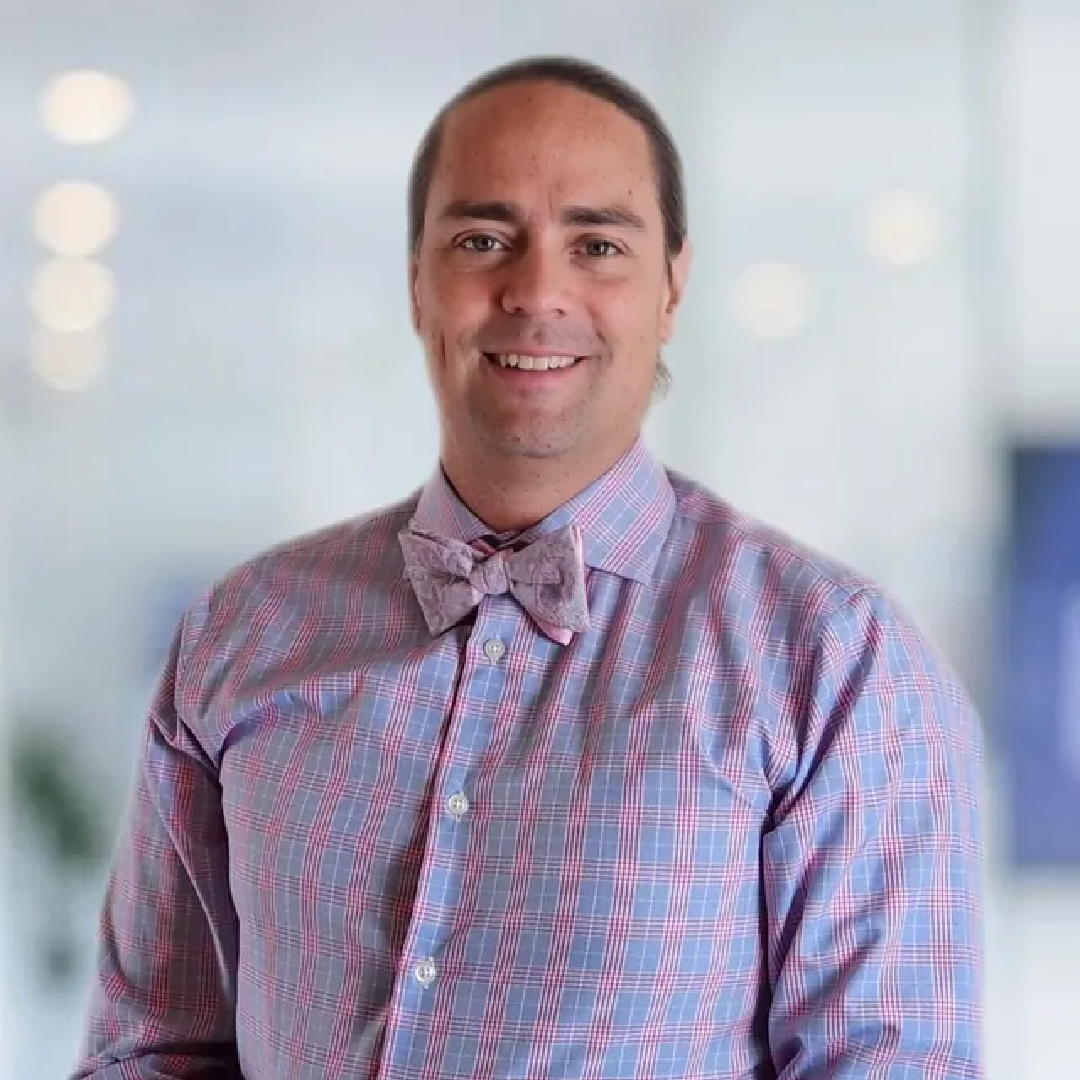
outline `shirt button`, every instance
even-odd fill
[[[461,820],[466,814],[471,806],[467,798],[462,792],[457,792],[450,796],[447,804],[450,815],[456,820]]]
[[[435,980],[437,976],[437,970],[433,960],[429,959],[424,959],[417,964],[414,970],[414,975],[417,982],[423,987],[429,987]]]
[[[502,641],[496,638],[492,638],[485,642],[483,648],[486,657],[492,663],[497,663],[505,655],[506,649]]]

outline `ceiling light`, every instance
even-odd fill
[[[867,211],[864,226],[864,240],[870,255],[886,266],[909,267],[927,262],[937,254],[941,245],[941,222],[937,207],[929,198],[916,192],[897,190],[883,193],[873,200]]]
[[[76,333],[94,329],[108,317],[114,307],[116,290],[113,275],[106,267],[91,261],[68,259],[59,259],[45,263],[38,271],[29,296],[30,304],[40,324],[47,329],[68,333]]]
[[[98,253],[112,241],[117,231],[119,215],[116,200],[108,191],[98,185],[81,181],[63,181],[48,188],[39,195],[35,207],[34,220],[35,232],[41,244],[56,254],[73,258],[87,257]]]
[[[61,142],[77,145],[87,145],[105,142],[119,135],[129,124],[134,110],[133,96],[127,83],[115,76],[95,70],[75,70],[61,74],[48,85],[41,99],[41,114],[44,125],[51,135]]]
[[[737,281],[734,295],[736,312],[742,325],[753,336],[766,339],[790,338],[799,332],[809,320],[813,305],[813,290],[808,277],[798,266],[785,263],[760,263],[748,268]]]
[[[31,364],[32,370],[41,381],[53,389],[65,392],[78,392],[86,389],[98,378],[104,369],[106,357],[106,343],[99,334],[66,334],[40,329],[34,337]]]

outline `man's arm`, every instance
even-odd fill
[[[980,737],[978,720],[959,687],[907,621],[888,601],[865,591],[852,597],[826,628],[816,656],[811,705],[799,731],[788,732],[791,769],[763,850],[772,999],[768,1029],[778,1080],[982,1080]]]
[[[177,639],[146,724],[133,797],[110,877],[102,914],[97,975],[94,981],[82,1056],[71,1080],[239,1080],[235,1044],[236,918],[229,891],[227,843],[215,770],[176,710],[176,684],[183,633]]]

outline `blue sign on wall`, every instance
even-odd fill
[[[1080,445],[1068,447],[1026,447],[1011,454],[1010,534],[1002,580],[1004,620],[997,697],[1001,736],[1006,755],[1011,821],[1011,862],[1020,869],[1080,869]]]

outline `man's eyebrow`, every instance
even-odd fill
[[[508,202],[495,200],[487,201],[476,201],[464,199],[450,202],[440,214],[441,219],[455,221],[473,220],[494,221],[506,224],[518,224],[523,216],[518,206]]]
[[[577,227],[605,227],[628,228],[638,231],[644,231],[647,227],[644,219],[631,210],[623,206],[613,205],[600,207],[571,206],[564,209],[561,216],[564,224]]]
[[[596,228],[615,227],[644,231],[647,227],[643,217],[626,207],[617,205],[595,207],[576,205],[564,208],[560,216],[563,224],[572,227],[589,227]],[[524,216],[520,207],[513,203],[500,200],[475,200],[461,199],[449,203],[439,215],[443,220],[456,221],[490,221],[513,225],[520,224]]]

